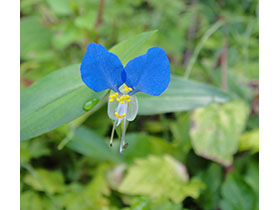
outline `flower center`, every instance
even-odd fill
[[[126,113],[127,105],[123,103],[128,102],[130,102],[130,95],[126,94],[131,91],[132,91],[132,88],[128,87],[125,83],[123,86],[123,92],[125,92],[121,95],[118,94],[120,93],[115,93],[110,95],[109,97],[109,101],[110,103],[114,101],[116,99],[117,102],[119,102],[119,105],[116,110],[114,114],[116,117],[120,119],[126,116]],[[119,112],[121,111],[122,113]]]

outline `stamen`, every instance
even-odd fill
[[[117,121],[115,119],[113,126],[111,134],[110,143],[110,147],[112,147],[113,139],[114,135],[114,131],[116,126]]]
[[[113,93],[115,94],[111,94],[109,97],[109,102],[113,102],[116,97],[116,99],[119,103],[119,101],[118,95],[120,94],[117,93]]]
[[[126,119],[124,119],[123,124],[122,134],[120,148],[120,153],[124,152],[123,151],[123,149],[127,148],[125,146],[125,137],[126,123]]]
[[[125,91],[130,92],[128,91],[132,91],[132,88],[128,87],[125,83],[124,86]]]
[[[124,113],[121,115],[120,115],[116,112],[114,113],[116,117],[121,119],[122,118],[126,116],[126,113]]]

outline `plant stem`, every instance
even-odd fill
[[[221,56],[221,86],[222,90],[226,91],[227,89],[227,64],[228,66],[227,62],[228,46],[227,42],[226,40]]]
[[[194,64],[195,63],[200,52],[204,44],[214,32],[218,30],[224,23],[224,21],[223,20],[219,20],[209,28],[203,36],[196,47],[195,48],[194,52],[190,59],[186,68],[184,77],[188,79]]]
[[[100,4],[99,5],[97,17],[95,27],[94,29],[96,33],[95,42],[98,42],[99,38],[99,29],[102,23],[102,19],[104,8],[105,0],[100,0]]]
[[[191,55],[192,55],[193,41],[195,37],[196,32],[198,28],[198,17],[197,12],[195,12],[192,17],[193,22],[187,34],[188,44],[187,48],[184,54],[183,65],[186,66],[188,65]],[[198,4],[198,0],[192,0],[191,3],[191,7],[193,7],[197,5]]]

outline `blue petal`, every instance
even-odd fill
[[[164,50],[158,47],[153,47],[148,50],[146,54],[137,57],[133,59],[125,66],[126,78],[125,82],[127,86],[133,88],[133,93],[140,91],[155,96],[159,95],[167,88],[170,81],[170,70],[169,61]]]
[[[124,83],[123,78],[124,71],[122,63],[116,55],[106,50],[101,44],[92,43],[87,46],[87,51],[83,57],[80,69],[81,73],[81,77],[84,83],[90,88],[96,92],[102,91],[109,88],[117,92],[119,87]]]

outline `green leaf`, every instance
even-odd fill
[[[100,99],[104,96],[105,92],[95,93],[84,85],[81,80],[80,73],[78,64],[73,66],[67,67],[55,72],[51,73],[28,88],[22,91],[21,96],[21,140],[25,140],[34,137],[58,127],[63,124],[67,123],[85,113],[83,109],[84,102],[92,98]]]
[[[39,22],[39,18],[34,16],[31,16],[27,17],[21,18],[20,23],[20,56],[23,58],[35,57],[37,52],[41,50],[44,50],[49,47],[51,40],[51,31],[42,24]]]
[[[179,162],[174,159],[170,156],[167,155],[163,157],[154,156],[150,156],[145,159],[138,159],[135,161],[135,165],[131,166],[128,170],[127,176],[124,179],[119,188],[119,191],[131,195],[143,195],[150,196],[153,198],[157,198],[162,197],[171,199],[173,202],[178,203],[182,201],[186,197],[190,196],[196,199],[199,195],[199,191],[204,187],[204,184],[199,181],[195,179],[188,182],[188,175],[184,166]]]
[[[21,140],[25,140],[39,135],[54,129],[84,114],[83,105],[87,100],[95,98],[96,99],[100,99],[104,96],[105,92],[97,93],[86,87],[82,81],[80,75],[79,65],[73,65],[54,72],[48,75],[21,92]],[[129,40],[129,48],[126,41],[122,42],[112,49],[123,61],[129,58],[129,53],[138,54],[143,51],[139,48],[154,32],[145,32]]]
[[[211,164],[207,170],[203,171],[203,172],[200,176],[201,180],[207,185],[206,189],[202,191],[197,203],[198,203],[200,207],[204,210],[210,210],[217,209],[220,198],[220,188],[222,183],[223,175],[222,167],[219,165],[215,163]]]
[[[40,191],[44,191],[45,189],[43,188],[45,188],[52,194],[56,193],[60,193],[64,192],[64,179],[60,171],[51,171],[44,169],[36,169],[35,171],[37,178],[36,178],[30,174],[29,174],[24,177],[24,181],[25,183],[30,185],[31,186],[36,190]]]
[[[240,101],[235,101],[225,104],[216,104],[210,105],[206,107],[195,110],[192,117],[193,125],[191,129],[191,138],[192,144],[196,154],[209,159],[213,160],[222,164],[228,167],[232,162],[233,158],[233,154],[237,151],[238,143],[241,133],[244,128],[248,114],[248,107],[244,102]]]
[[[147,50],[147,46],[143,46],[147,39],[148,39],[154,34],[158,31],[157,30],[153,30],[155,31],[144,32],[129,39],[121,42],[121,43],[113,47],[110,51],[114,53],[119,56],[119,58],[124,66],[126,65],[128,61],[129,61],[137,56],[142,55],[140,54],[145,54]]]
[[[249,150],[253,153],[255,153],[259,151],[259,129],[243,133],[241,137],[239,142],[239,146],[238,150],[241,151],[245,151]]]
[[[158,96],[152,96],[142,93],[137,93],[139,108],[139,115],[145,115],[156,114],[172,112],[184,111],[193,109],[213,103],[218,102],[223,103],[229,100],[229,96],[217,89],[213,87],[203,84],[196,82],[190,81],[176,76],[172,76],[171,81],[168,88],[162,95]]]
[[[105,142],[103,138],[93,132],[85,127],[81,126],[76,131],[74,136],[71,140],[67,145],[67,147],[84,155],[94,158],[98,160],[105,160],[118,161],[116,162],[122,161],[122,157],[118,153],[114,153],[112,149],[108,147],[110,146]]]
[[[224,210],[254,210],[258,209],[256,205],[257,205],[257,200],[252,189],[248,186],[248,184],[241,179],[242,178],[235,174],[229,174],[226,179],[225,183],[223,184],[221,193],[223,199],[220,204],[220,208]]]

